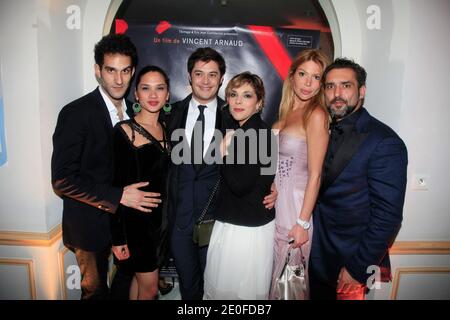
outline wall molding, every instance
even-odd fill
[[[25,266],[27,268],[29,285],[29,289],[30,299],[32,300],[36,300],[36,290],[34,264],[33,260],[29,259],[8,259],[0,258],[0,264]]]
[[[434,255],[432,254],[441,255],[445,255],[450,254],[450,241],[396,241],[390,250],[390,255]]]
[[[408,274],[431,274],[450,273],[450,267],[400,267],[395,269],[394,277],[392,285],[390,300],[397,300],[398,292],[400,284],[401,276]]]
[[[60,282],[60,287],[62,300],[67,300],[68,297],[67,292],[68,288],[66,283],[67,279],[66,280],[65,258],[67,253],[72,252],[66,247],[64,246],[58,250],[58,263]],[[116,272],[116,267],[114,263],[113,262],[113,254],[112,252],[108,259],[108,264],[113,267],[110,267],[108,273],[108,277],[109,287],[111,284],[114,276]]]
[[[108,35],[114,22],[114,18],[116,15],[123,1],[124,0],[112,0],[107,11],[103,28],[103,36]]]
[[[334,58],[341,57],[342,55],[342,41],[340,27],[336,11],[332,0],[319,0],[320,5],[324,13],[329,24],[333,41],[334,49]]]
[[[59,224],[47,233],[31,232],[9,231],[0,231],[0,245],[19,246],[40,246],[49,247],[62,237],[62,228],[61,224]]]

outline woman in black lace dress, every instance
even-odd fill
[[[143,181],[148,183],[140,190],[159,193],[164,200],[168,167],[170,159],[169,154],[168,140],[165,135],[164,124],[158,120],[160,111],[169,99],[169,79],[163,70],[155,66],[147,66],[140,71],[136,78],[135,96],[137,103],[133,107],[137,113],[134,119],[123,121],[117,124],[114,129],[114,184],[119,187]],[[154,299],[158,292],[158,269],[165,260],[165,230],[164,203],[155,208],[149,208],[152,212],[146,213],[121,205],[115,215],[111,215],[111,225],[115,263],[135,274],[130,289],[130,299]]]

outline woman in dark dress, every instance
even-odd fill
[[[114,184],[121,187],[141,181],[149,182],[140,189],[147,191],[160,193],[163,200],[164,197],[169,160],[169,149],[163,123],[158,120],[160,111],[169,99],[169,79],[163,70],[155,66],[147,66],[140,71],[136,79],[135,96],[136,102],[133,107],[137,113],[134,119],[123,121],[117,124],[114,129]],[[146,300],[156,298],[158,291],[158,269],[165,260],[165,240],[164,205],[160,204],[157,208],[149,208],[152,212],[146,213],[121,205],[115,215],[111,215],[111,225],[115,263],[135,274],[130,289],[130,299]]]

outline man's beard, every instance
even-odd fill
[[[358,104],[352,105],[348,105],[346,101],[340,98],[334,98],[327,106],[328,111],[331,117],[336,120],[340,120],[351,114],[355,109],[357,105]],[[338,109],[334,109],[330,106],[339,101],[344,103],[346,104]]]

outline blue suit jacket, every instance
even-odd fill
[[[323,182],[314,212],[314,229],[310,265],[316,277],[320,280],[335,286],[340,270],[344,266],[355,279],[365,284],[371,273],[366,272],[369,266],[381,266],[382,279],[390,278],[390,265],[388,249],[392,244],[401,225],[406,184],[407,152],[405,144],[392,129],[374,118],[363,108],[360,116],[355,125],[354,131],[347,135],[332,162],[327,175],[323,177]]]

